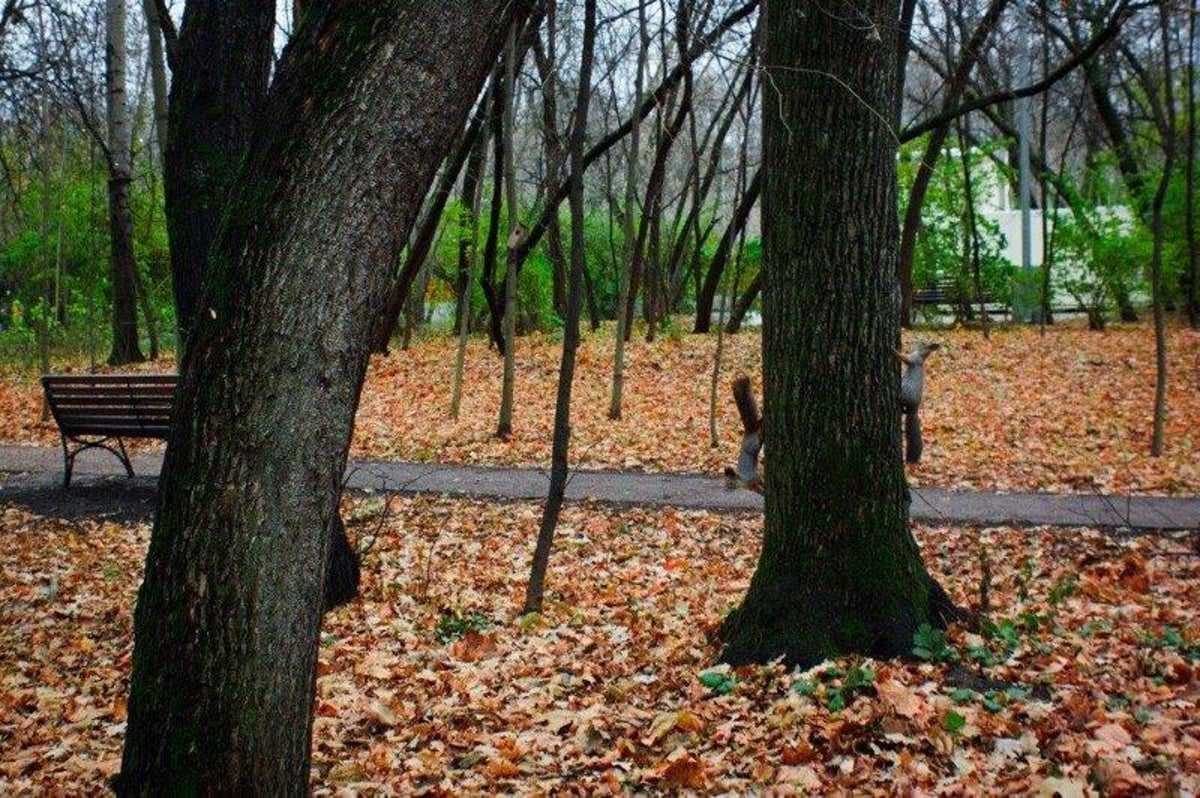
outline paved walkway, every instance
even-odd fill
[[[1091,526],[1143,530],[1200,530],[1200,497],[1161,497],[969,492],[920,487],[913,490],[912,516],[921,522],[954,524]],[[139,480],[111,480],[125,473],[117,459],[102,451],[87,451],[77,459],[70,495],[61,490],[62,458],[60,449],[0,445],[0,471],[13,475],[0,482],[0,502],[53,503],[61,507],[69,495],[83,507],[95,499],[98,483],[118,491],[147,511],[153,506],[154,480],[161,466],[161,455],[148,453],[132,457]],[[535,500],[544,498],[548,485],[546,472],[536,469],[367,461],[354,461],[348,470],[350,488],[409,494],[430,493],[508,500]],[[693,474],[654,474],[625,472],[575,471],[566,491],[568,500],[590,500],[622,506],[670,506],[726,512],[754,512],[762,510],[762,498],[750,491],[725,489],[723,478]]]

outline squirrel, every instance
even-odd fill
[[[732,384],[732,392],[743,426],[743,437],[736,468],[726,467],[725,474],[729,488],[743,487],[759,493],[764,493],[762,476],[758,472],[758,461],[763,441],[763,420],[759,412],[749,377],[739,373]]]
[[[901,381],[900,392],[900,402],[904,415],[904,424],[906,447],[906,462],[919,464],[923,448],[922,435],[919,416],[919,410],[923,395],[924,373],[924,362],[931,353],[940,349],[940,344],[934,343],[918,342],[913,351],[907,354],[896,351],[896,355],[906,367]]]

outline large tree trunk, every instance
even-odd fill
[[[135,618],[135,650],[120,793],[304,794],[308,789],[312,706],[326,556],[357,403],[367,363],[368,333],[390,287],[389,264],[395,263],[437,167],[474,100],[520,4],[334,0],[308,10],[279,70],[205,275],[203,304],[183,364],[175,418],[163,471],[157,516]]]
[[[275,10],[274,0],[235,0],[219,3],[212,0],[188,0],[183,16],[168,106],[169,133],[164,161],[164,185],[180,354],[186,349],[195,317],[208,256],[221,221],[226,194],[242,164],[251,135],[265,98],[271,66]]]
[[[130,192],[132,177],[131,154],[131,135],[126,88],[126,12],[124,0],[106,0],[106,48],[108,191],[112,274],[113,278],[112,345],[108,361],[109,365],[121,365],[146,360],[140,349],[137,320],[136,266],[133,245],[133,226]]]
[[[899,341],[895,161],[896,145],[881,110],[894,107],[897,1],[866,0],[849,16],[806,12],[808,3],[771,0],[766,15],[763,193],[763,366],[767,436],[765,475],[765,520],[763,550],[744,603],[725,621],[723,659],[731,663],[766,662],[781,655],[788,664],[811,663],[837,653],[855,652],[884,657],[908,654],[918,625],[942,622],[950,602],[927,574],[908,526],[908,494],[900,449],[897,348]]]

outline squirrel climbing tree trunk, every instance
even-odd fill
[[[896,147],[888,117],[896,101],[897,20],[900,14],[897,0],[865,0],[846,7],[845,14],[821,13],[803,0],[772,0],[765,8],[762,225],[764,426],[772,436],[765,452],[763,545],[745,600],[722,624],[723,660],[732,664],[781,660],[788,665],[808,665],[845,652],[886,658],[911,654],[914,634],[922,624],[943,625],[959,614],[946,593],[927,571],[908,524],[909,497],[895,417],[899,370],[893,352],[899,340],[900,310],[897,290]]]
[[[935,343],[927,344],[922,342],[911,352],[905,355],[897,351],[897,356],[906,368],[901,384],[901,404],[904,415],[905,449],[905,458],[908,463],[920,463],[923,447],[923,442],[919,411],[923,396],[924,372],[924,362],[930,354],[941,347]]]

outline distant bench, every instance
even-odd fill
[[[913,304],[917,307],[926,307],[947,306],[969,310],[976,309],[981,302],[986,312],[1007,314],[1009,308],[1007,303],[990,293],[985,291],[982,297],[968,296],[955,280],[943,278],[921,288],[916,289],[913,294]]]
[[[88,449],[99,448],[109,451],[123,463],[129,476],[133,477],[134,472],[122,438],[166,439],[170,429],[173,399],[178,375],[152,374],[93,374],[89,375],[44,375],[42,381],[48,404],[61,432],[64,457],[64,487],[69,487],[76,455]]]

